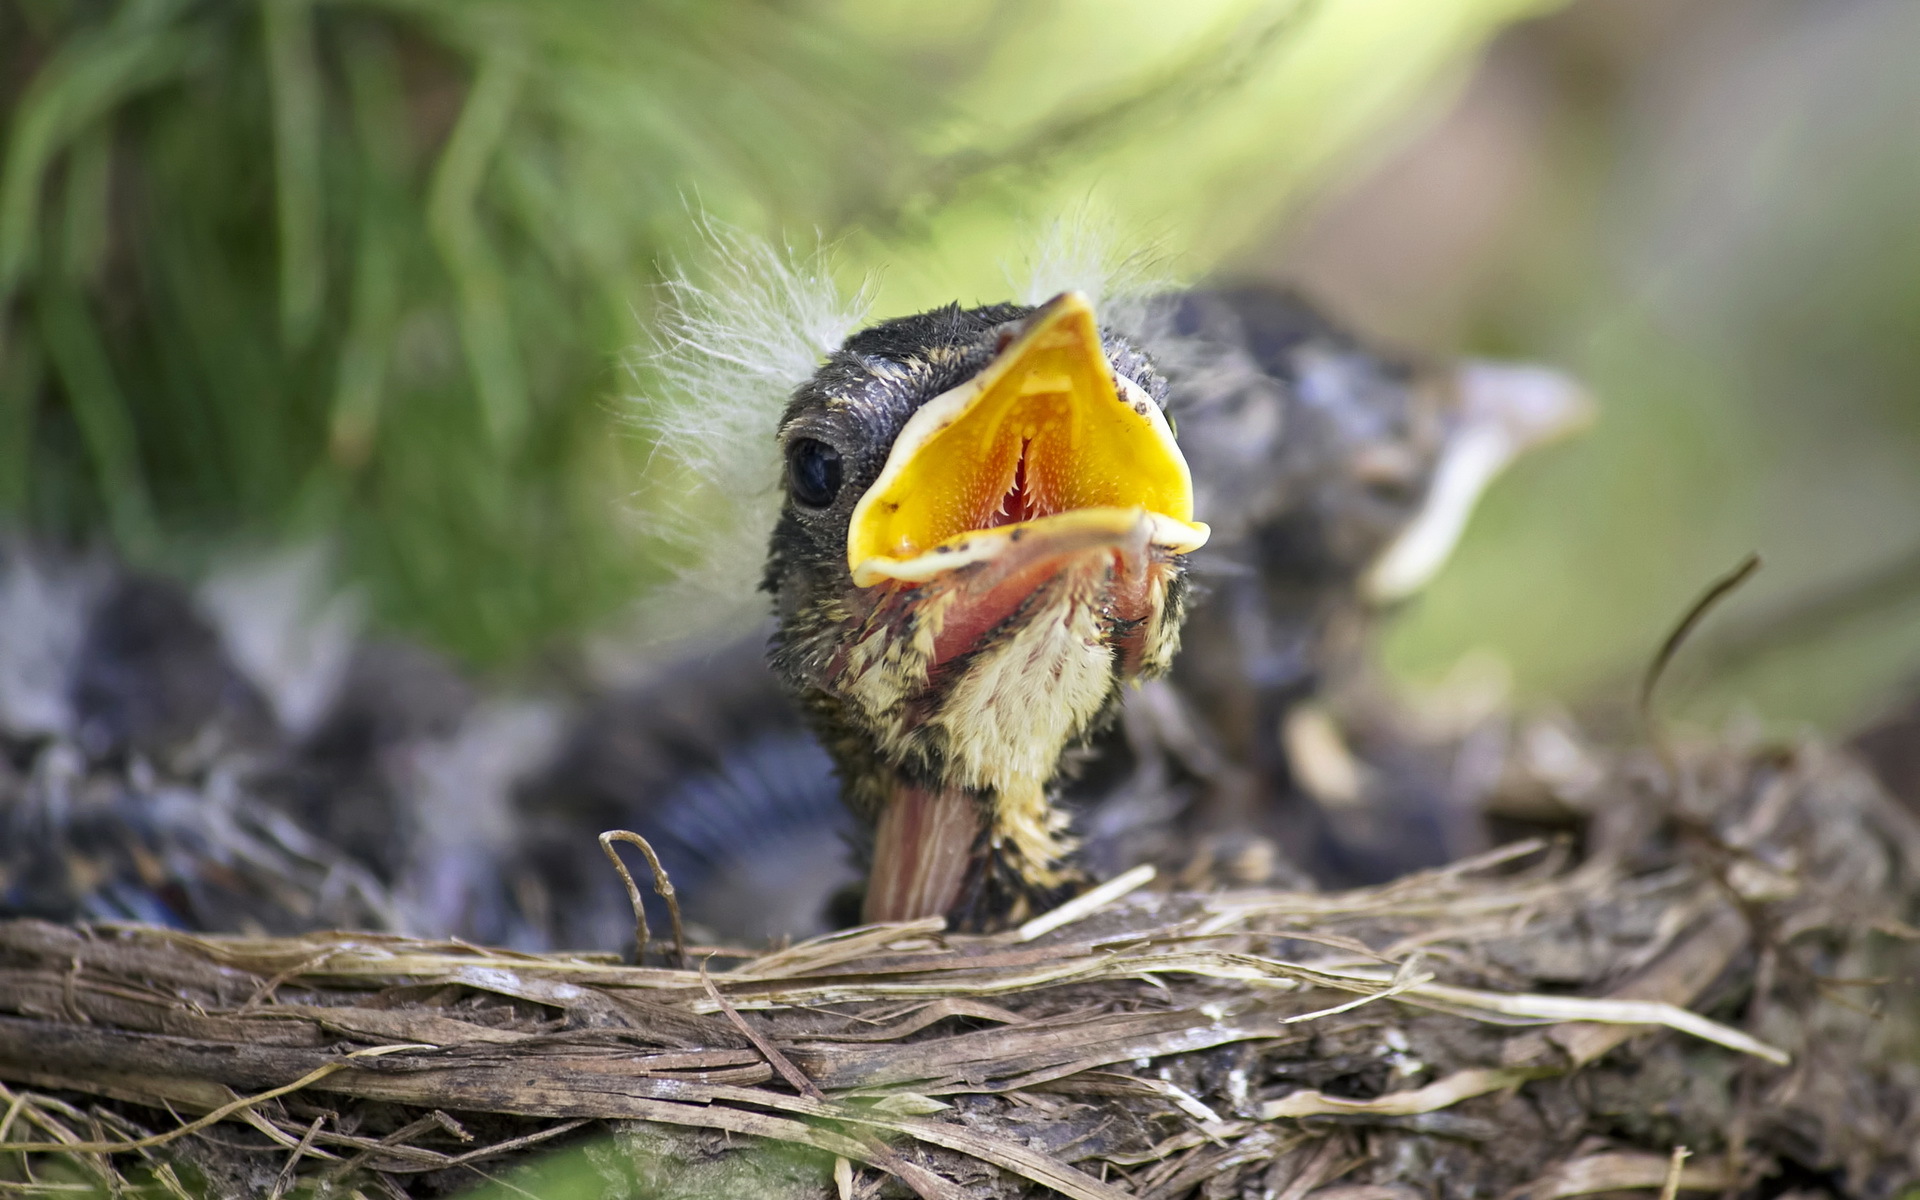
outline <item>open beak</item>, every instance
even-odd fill
[[[1173,554],[1188,553],[1206,543],[1208,526],[1193,522],[1193,489],[1189,469],[1161,409],[1140,388],[1110,370],[1089,299],[1069,291],[1042,305],[985,368],[967,382],[927,402],[904,426],[881,473],[854,509],[848,536],[848,563],[856,586],[869,587],[887,580],[921,584],[965,565],[999,558],[1015,543],[1028,542],[1023,554],[1048,544],[1145,543]]]

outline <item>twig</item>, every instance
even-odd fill
[[[776,1047],[748,1024],[738,1010],[718,990],[702,962],[700,970],[701,981],[710,999],[726,1018],[797,1092],[814,1100],[825,1102],[826,1098],[819,1088],[809,1079]]]
[[[1698,653],[1701,669],[1716,677],[1740,671],[1774,652],[1813,642],[1853,623],[1910,601],[1920,590],[1920,546],[1914,546],[1838,583],[1814,587],[1751,619],[1734,624],[1709,639]]]
[[[1327,1115],[1410,1116],[1443,1110],[1467,1099],[1514,1086],[1555,1073],[1549,1068],[1466,1068],[1422,1087],[1392,1092],[1370,1099],[1351,1099],[1327,1095],[1315,1089],[1301,1089],[1279,1099],[1265,1102],[1259,1109],[1260,1119],[1297,1118]]]
[[[330,947],[307,959],[277,973],[260,985],[236,1011],[241,1015],[252,1011],[292,978],[312,972],[325,964],[327,960],[339,953],[341,947]]]
[[[1428,983],[1407,988],[1401,998],[1403,1002],[1436,1001],[1445,1006],[1481,1010],[1507,1016],[1553,1021],[1597,1022],[1607,1024],[1664,1026],[1783,1067],[1792,1061],[1788,1054],[1743,1032],[1673,1004],[1659,1001],[1587,998],[1526,993],[1510,994]]]
[[[324,1112],[314,1118],[297,1145],[290,1153],[269,1194],[269,1200],[280,1200],[293,1179],[293,1174],[301,1158],[306,1154],[330,1113]]]
[[[1276,1200],[1299,1200],[1332,1177],[1332,1170],[1341,1153],[1338,1137],[1330,1135],[1324,1140],[1286,1188],[1276,1196]]]
[[[1416,951],[1399,964],[1391,984],[1381,991],[1364,993],[1344,1003],[1283,1018],[1283,1024],[1293,1024],[1323,1019],[1330,1016],[1338,1015],[1377,1001],[1396,997],[1432,982],[1434,977],[1432,973],[1417,970],[1420,954]]]
[[[542,1200],[539,1196],[506,1179],[498,1177],[471,1165],[463,1165],[463,1169],[477,1176],[491,1186],[509,1191],[528,1200]]]
[[[446,1162],[447,1167],[464,1166],[500,1154],[510,1152],[563,1135],[590,1123],[591,1118],[581,1118],[564,1122],[536,1132],[500,1142],[450,1158]]]
[[[1034,918],[1019,926],[1011,940],[1024,943],[1090,915],[1151,881],[1155,876],[1155,868],[1150,864],[1141,864]]]
[[[1673,1150],[1669,1162],[1666,1176],[1661,1189],[1660,1200],[1676,1200],[1681,1185],[1684,1163],[1691,1153],[1686,1147],[1676,1145]]]
[[[863,1145],[874,1163],[894,1175],[925,1200],[964,1200],[964,1194],[949,1181],[906,1160],[870,1133],[855,1132],[853,1136]],[[743,1034],[789,1084],[804,1096],[823,1104],[830,1103],[820,1089],[780,1051],[750,1026],[739,1012],[716,988],[702,963],[701,978],[709,997],[730,1022]]]
[[[177,1200],[193,1200],[192,1196],[186,1189],[176,1174],[173,1164],[168,1162],[160,1162],[153,1170],[154,1177],[166,1192]]]
[[[7,1135],[25,1103],[25,1094],[11,1094],[4,1084],[0,1084],[0,1097],[10,1098],[4,1117],[0,1117],[0,1144],[4,1144]]]
[[[644,965],[650,933],[644,910],[644,904],[638,886],[613,847],[614,841],[623,842],[637,847],[647,860],[653,874],[655,890],[663,899],[669,911],[674,947],[674,966],[681,970],[687,968],[682,917],[674,887],[652,846],[641,835],[625,830],[612,830],[599,835],[599,844],[623,881],[634,914],[636,927],[636,963]]]
[[[336,1182],[361,1165],[382,1154],[404,1158],[426,1154],[432,1155],[435,1168],[445,1165],[443,1154],[409,1144],[413,1138],[436,1127],[451,1133],[463,1141],[472,1141],[471,1135],[440,1111],[436,1109],[364,1147],[352,1157],[345,1159],[327,1173],[326,1180],[330,1183]]]
[[[1750,553],[1739,565],[1716,581],[1697,598],[1666,638],[1650,663],[1643,677],[1637,699],[1638,712],[1649,736],[1672,774],[1675,764],[1663,733],[1653,718],[1652,702],[1656,690],[1673,658],[1703,619],[1726,597],[1748,580],[1763,564],[1758,553]]]

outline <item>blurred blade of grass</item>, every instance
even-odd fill
[[[39,327],[58,376],[67,393],[102,493],[107,498],[109,523],[115,540],[137,558],[151,554],[158,544],[158,532],[137,450],[134,426],[97,327],[81,294],[63,286],[45,288],[38,299]]]
[[[308,385],[306,363],[283,356],[280,340],[275,240],[268,180],[236,181],[223,157],[242,133],[264,148],[267,126],[262,81],[236,88],[224,77],[204,92],[156,113],[145,132],[140,168],[151,190],[139,227],[129,232],[145,282],[143,346],[125,346],[124,355],[138,362],[153,356],[165,370],[168,387],[144,392],[139,415],[148,459],[162,464],[155,482],[181,530],[210,529],[257,536],[269,532],[308,463],[306,433],[315,417],[301,392]]]
[[[131,544],[163,529],[162,562],[183,571],[220,538],[338,536],[383,617],[477,659],[501,659],[612,612],[656,573],[645,530],[622,517],[644,447],[622,437],[608,398],[659,257],[685,239],[688,198],[765,228],[772,213],[813,212],[846,175],[835,164],[884,149],[889,121],[915,119],[887,69],[834,69],[854,42],[807,8],[742,0],[699,6],[590,0],[556,6],[524,0],[260,0],[247,4],[46,5],[26,16],[0,15],[7,127],[0,195],[0,280],[27,293],[5,310],[5,504],[50,532],[103,528]]]
[[[150,32],[129,22],[75,36],[38,72],[9,119],[4,174],[0,181],[0,303],[10,296],[33,265],[41,238],[40,206],[45,176],[58,155],[74,137],[132,96],[172,81],[206,58],[206,40],[189,31]]]
[[[490,433],[501,447],[516,442],[527,419],[525,386],[507,306],[502,269],[480,225],[474,205],[483,177],[510,121],[525,71],[520,48],[515,38],[504,32],[484,54],[470,93],[434,173],[427,200],[428,220],[437,248],[458,289],[462,338],[469,370]]]
[[[70,280],[85,281],[95,277],[104,263],[109,241],[109,204],[112,179],[112,129],[104,123],[90,128],[75,138],[64,179],[66,208],[59,267]]]
[[[263,9],[263,27],[273,118],[275,175],[279,242],[280,310],[283,336],[290,347],[299,348],[308,342],[320,317],[326,275],[322,261],[321,188],[322,85],[315,57],[310,0],[266,0]]]
[[[0,325],[0,521],[24,521],[30,500],[31,450],[34,438],[35,405],[43,385],[45,365],[39,344]]]
[[[398,58],[387,30],[370,27],[356,31],[346,46],[345,61],[357,161],[354,274],[348,329],[343,340],[331,407],[328,442],[333,463],[352,472],[364,465],[370,450],[387,381],[392,331],[400,313],[400,226],[404,220],[406,151],[402,130],[390,118],[405,105]]]

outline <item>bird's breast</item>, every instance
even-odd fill
[[[1167,617],[1167,594],[1178,564],[1146,547],[1124,550],[1107,545],[1013,561],[978,563],[932,583],[867,589],[872,603],[831,674],[876,736],[881,758],[891,765],[939,777],[944,784],[1011,795],[1041,792],[1056,770],[1063,749],[1094,724],[1126,677],[1158,671],[1171,656],[1175,634]]]

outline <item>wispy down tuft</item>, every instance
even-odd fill
[[[664,287],[664,301],[633,366],[640,390],[632,399],[633,419],[655,446],[649,477],[649,507],[680,568],[671,598],[725,608],[752,604],[779,500],[778,420],[791,394],[864,320],[871,301],[868,287],[846,295],[833,278],[828,247],[777,245],[709,218],[700,221],[705,253],[697,263],[676,265]]]
[[[1078,290],[1092,299],[1102,324],[1126,334],[1138,335],[1148,319],[1147,300],[1179,286],[1170,258],[1152,239],[1128,232],[1088,206],[1082,206],[1053,219],[1041,227],[1024,262],[1024,283],[1018,273],[1009,270],[1009,282],[1017,298],[1026,304],[1039,304],[1064,291]]]

